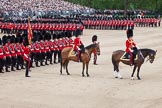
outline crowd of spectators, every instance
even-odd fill
[[[54,11],[71,10],[75,10],[79,11],[81,10],[90,9],[90,8],[76,4],[71,3],[63,0],[0,0],[0,14],[3,15],[1,14],[16,16],[18,17],[25,16],[37,15],[44,12]]]

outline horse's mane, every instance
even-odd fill
[[[156,53],[154,50],[146,48],[142,48],[144,49],[138,49],[142,52],[145,52],[150,53],[148,52],[155,53]]]
[[[154,50],[146,48],[142,48],[144,49],[138,49],[141,51],[152,52],[156,52]]]
[[[95,47],[97,45],[95,44],[91,44],[87,46],[86,45],[85,49],[89,49]]]

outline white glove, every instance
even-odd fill
[[[132,52],[133,54],[133,50],[129,50]]]

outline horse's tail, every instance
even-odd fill
[[[112,63],[114,67],[114,71],[116,71],[117,66],[115,61],[113,57],[113,53],[112,56]]]

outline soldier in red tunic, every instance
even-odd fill
[[[27,46],[29,45],[27,41],[28,41],[27,37],[26,36],[24,43],[24,48],[23,59],[26,63],[25,66],[26,70],[25,73],[25,77],[30,77],[29,74],[30,68],[30,64],[31,60],[30,57],[30,48]]]
[[[54,64],[52,62],[52,58],[54,51],[55,50],[54,45],[51,39],[51,33],[50,36],[48,38],[48,42],[47,42],[49,46],[50,50],[50,54],[49,61],[50,59],[50,64]]]
[[[64,46],[64,45],[62,41],[62,35],[60,34],[58,34],[58,41],[57,39],[59,49],[58,54],[58,62],[60,62],[61,58],[61,52]]]
[[[17,57],[16,60],[16,69],[19,70],[20,70],[19,67],[21,63],[21,49],[19,43],[19,38],[17,36],[15,39],[15,45],[14,46]]]
[[[97,54],[96,50],[93,51],[94,57],[94,65],[97,65],[97,62],[96,64],[97,60]],[[97,36],[95,34],[92,38],[93,45],[94,44],[98,43],[97,42]]]
[[[67,37],[68,47],[73,47],[73,42],[74,44],[72,37],[72,35],[69,31],[67,35],[68,39]]]
[[[47,32],[45,38],[44,36],[45,40],[44,38],[45,42],[44,40],[44,47],[46,52],[45,55],[46,53],[45,63],[46,65],[50,65],[47,63],[50,58],[50,50],[49,46],[48,41],[49,34]]]
[[[80,56],[83,51],[84,53],[84,46],[81,40],[80,41],[80,36],[78,32],[80,31],[76,31],[76,38],[74,40],[74,47],[73,48],[76,53],[76,54],[78,58],[78,63],[80,60]],[[78,50],[81,49],[81,52]]]
[[[135,55],[133,52],[135,51],[133,50],[137,50],[135,42],[133,40],[133,31],[130,29],[128,29],[127,32],[127,36],[128,40],[127,38],[125,45],[126,43],[126,50],[125,50],[128,55],[129,53],[130,57],[130,65],[134,65],[134,61]]]
[[[24,38],[24,34],[20,37],[19,44],[20,42],[19,46],[20,44],[21,54],[21,69],[25,69],[24,66],[24,62],[23,58],[24,52],[25,47],[23,43],[24,41],[23,36]]]
[[[33,44],[35,56],[34,59],[35,59],[35,63],[36,67],[40,67],[38,64],[39,58],[40,60],[40,55],[41,51],[40,46],[39,44],[37,35],[36,34],[32,36],[34,36],[34,44]]]
[[[40,65],[43,66],[44,66],[43,62],[45,58],[45,54],[46,52],[44,44],[43,36],[40,34],[39,35],[39,44],[38,42],[40,49]]]
[[[54,50],[54,63],[57,64],[56,59],[57,56],[59,52],[58,40],[56,39],[58,38],[56,33],[55,35],[54,33],[53,38]]]
[[[3,44],[4,56],[6,57],[5,62],[6,72],[11,72],[7,69],[10,67],[11,61],[11,56],[10,51],[8,47],[9,43],[8,44],[8,40],[6,36],[3,36],[2,40],[3,38]]]
[[[14,68],[16,64],[16,54],[14,46],[15,40],[15,36],[13,35],[10,40],[10,42],[9,46],[8,46],[10,50],[12,63],[11,64],[11,71],[15,71]]]

